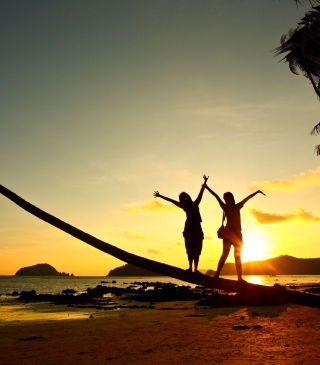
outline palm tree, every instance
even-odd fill
[[[129,253],[110,244],[100,240],[55,217],[31,204],[0,184],[0,193],[31,214],[63,231],[80,240],[104,252],[132,265],[167,276],[191,283],[201,285],[207,288],[212,288],[221,289],[228,292],[241,292],[245,294],[247,298],[260,298],[260,301],[270,302],[270,298],[279,298],[283,301],[320,308],[320,297],[315,295],[272,287],[254,284],[239,285],[237,281],[220,278],[215,280],[209,276],[201,274],[191,273],[188,271],[162,263],[151,260]]]
[[[275,49],[275,54],[279,55],[284,53],[288,53],[282,60],[289,63],[289,67],[292,73],[298,75],[298,69],[300,69],[302,73],[311,83],[316,94],[320,99],[320,6],[316,6],[312,11],[307,12],[295,29],[291,29],[288,34],[281,36],[281,45]],[[320,133],[320,122],[312,130],[310,134],[315,135]],[[320,145],[315,146],[315,152],[320,156]]]
[[[185,270],[148,259],[129,253],[110,244],[98,239],[59,219],[31,204],[0,184],[0,193],[15,203],[23,209],[40,219],[52,225],[78,239],[92,246],[125,262],[141,268],[184,281],[209,287],[213,287],[212,278],[206,275],[191,273]],[[235,291],[234,286],[231,290]]]

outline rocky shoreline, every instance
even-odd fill
[[[57,305],[62,305],[73,306],[81,308],[85,307],[104,310],[145,308],[154,309],[154,304],[160,302],[190,301],[194,301],[196,306],[205,306],[213,308],[252,305],[258,306],[283,304],[287,302],[287,297],[277,296],[265,298],[260,298],[247,295],[245,293],[239,294],[234,293],[229,294],[222,291],[209,289],[199,286],[192,288],[189,286],[180,286],[172,283],[152,282],[132,282],[125,288],[121,288],[114,285],[98,285],[94,288],[87,288],[85,292],[78,293],[76,290],[68,288],[57,294],[38,294],[35,290],[16,292],[7,295],[14,296],[16,301],[21,303],[42,302],[48,302]],[[317,295],[320,294],[320,286],[309,288],[301,288],[300,290]],[[138,303],[148,303],[150,304],[139,305]],[[116,280],[111,283],[116,285]],[[292,288],[289,289],[299,289],[298,287]],[[127,304],[120,304],[121,301]]]

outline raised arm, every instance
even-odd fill
[[[205,181],[203,185],[217,200],[222,209],[224,209],[225,205],[225,204],[217,194],[211,189],[207,186],[206,182],[208,178],[208,176],[207,178],[205,174],[203,177]]]
[[[252,198],[259,193],[263,194],[265,196],[267,195],[263,193],[263,192],[259,190],[257,191],[256,192],[251,194],[241,201],[241,204],[244,205],[248,200]]]
[[[194,202],[198,205],[199,205],[202,199],[204,190],[206,185],[207,179],[208,181],[209,176],[203,175],[204,180],[204,184],[202,185],[199,193],[197,198],[196,198]]]
[[[159,197],[174,204],[180,208],[181,208],[181,206],[180,202],[174,200],[165,196],[161,195],[158,191],[154,191],[153,195],[155,199],[156,198]]]

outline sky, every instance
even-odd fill
[[[320,257],[320,207],[317,200],[320,192],[320,158],[313,152],[320,139],[308,134],[319,121],[320,104],[306,77],[293,75],[286,64],[273,51],[280,43],[280,37],[294,27],[311,7],[307,2],[298,8],[292,0],[174,0],[91,0],[48,1],[44,0],[1,0],[0,43],[1,97],[0,120],[0,184],[43,210],[108,243],[134,254],[182,268],[188,267],[182,234],[185,218],[182,210],[159,198],[153,199],[154,190],[175,200],[183,190],[196,198],[201,187],[203,174],[209,175],[208,185],[220,196],[231,190],[237,202],[260,188],[267,196],[259,194],[247,202],[241,212],[244,243],[242,253],[243,261],[261,260],[287,254],[302,258]],[[62,232],[24,211],[6,198],[0,195],[0,275],[13,275],[22,267],[48,262],[59,271],[82,275],[107,275],[110,270],[124,263]],[[205,239],[198,269],[215,269],[222,250],[222,244],[215,233],[221,224],[222,212],[214,197],[205,191],[200,208]],[[232,252],[228,261],[234,261]]]

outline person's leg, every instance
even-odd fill
[[[242,281],[242,271],[241,254],[241,245],[234,245],[234,250],[235,264],[237,272],[238,280],[238,281]]]
[[[192,264],[193,258],[191,250],[191,245],[190,234],[189,236],[188,232],[184,231],[183,234],[185,243],[185,247],[188,259],[189,267],[187,270],[190,271],[192,271]]]
[[[194,260],[194,266],[195,272],[198,272],[198,265],[200,256],[202,251],[203,239],[203,235],[202,230],[195,241],[194,248],[194,256],[193,254]]]
[[[196,256],[194,259],[194,271],[197,272],[198,272],[198,268],[199,256]]]
[[[188,256],[189,267],[188,270],[191,271],[192,271],[192,265],[193,259],[191,255],[190,254],[186,255]]]
[[[224,243],[223,246],[223,252],[218,263],[218,265],[217,270],[214,276],[217,277],[219,277],[220,273],[225,262],[229,254],[231,246],[232,245],[228,243]]]

